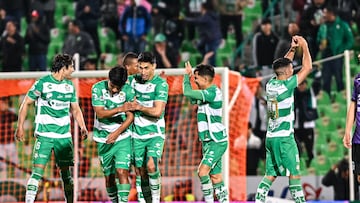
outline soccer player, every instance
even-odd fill
[[[126,69],[128,73],[128,76],[133,75],[138,73],[138,58],[137,60],[138,55],[137,54],[132,52],[127,52],[123,58],[122,64]]]
[[[225,126],[222,123],[222,94],[220,89],[212,83],[215,76],[214,68],[210,65],[201,64],[196,66],[194,73],[194,80],[199,89],[200,90],[193,90],[191,86],[190,79],[192,75],[192,68],[190,62],[185,62],[185,73],[183,81],[183,92],[186,97],[190,99],[193,103],[198,105],[197,117],[198,121],[198,132],[199,138],[202,143],[202,147],[203,157],[198,169],[198,175],[200,179],[202,192],[204,196],[205,202],[210,203],[214,202],[214,189],[217,199],[222,203],[229,202],[229,198],[227,189],[224,184],[221,172],[222,172],[222,157],[226,150],[228,145],[228,137]]]
[[[305,199],[300,180],[300,165],[299,152],[294,137],[294,91],[297,86],[304,81],[312,69],[312,61],[306,40],[303,37],[297,36],[292,37],[291,47],[284,58],[276,59],[273,63],[273,69],[276,75],[268,81],[266,85],[266,92],[268,119],[268,124],[266,136],[266,170],[265,175],[258,186],[256,196],[256,202],[265,202],[266,197],[271,186],[277,176],[289,176],[289,190],[295,202],[305,202]],[[292,60],[298,46],[302,51],[302,68],[298,73],[293,75],[293,69]]]
[[[138,66],[139,74],[129,77],[130,85],[135,89],[136,99],[131,104],[131,110],[135,111],[134,115],[133,138],[133,147],[135,159],[136,175],[136,184],[138,192],[138,198],[139,200],[143,199],[142,194],[147,191],[141,191],[141,177],[145,177],[145,172],[149,176],[148,180],[150,185],[151,190],[152,202],[156,203],[160,202],[161,177],[158,165],[162,155],[165,137],[165,125],[164,112],[168,97],[168,83],[158,75],[155,75],[156,61],[152,53],[148,52],[139,53],[138,60]],[[143,180],[143,184],[146,185],[145,180]]]
[[[94,123],[94,136],[93,138],[97,144],[98,154],[104,175],[105,175],[106,189],[110,198],[113,203],[122,202],[128,202],[128,195],[130,190],[129,177],[129,171],[131,155],[132,151],[131,146],[131,131],[129,128],[133,121],[134,117],[133,113],[127,110],[125,103],[133,100],[135,95],[134,91],[126,82],[128,78],[127,71],[124,67],[116,66],[109,71],[108,80],[103,80],[93,85],[92,90],[92,105],[96,115]],[[116,184],[115,173],[116,173],[120,183],[118,189]]]
[[[36,125],[34,135],[36,139],[33,152],[33,162],[32,173],[27,184],[26,197],[26,203],[30,203],[34,202],[38,189],[39,182],[43,176],[45,167],[53,151],[55,156],[56,163],[60,170],[64,188],[65,196],[67,202],[73,202],[73,180],[71,176],[69,167],[74,165],[72,137],[70,131],[70,109],[73,116],[79,125],[81,130],[81,137],[85,140],[88,132],[85,125],[82,113],[77,101],[74,85],[70,79],[71,75],[74,71],[74,62],[72,56],[65,54],[58,54],[54,59],[51,69],[51,74],[40,78],[36,81],[28,92],[23,101],[19,110],[18,127],[15,135],[18,141],[24,141],[24,122],[30,105],[37,101],[35,123]]]
[[[355,177],[357,181],[355,181],[355,192],[358,193],[358,186],[360,182],[360,159],[359,155],[360,151],[360,127],[359,129],[360,123],[360,115],[359,111],[360,105],[360,100],[358,99],[360,94],[360,74],[358,74],[355,78],[353,84],[353,89],[351,101],[348,112],[347,113],[346,123],[345,134],[343,138],[343,143],[346,148],[351,149],[352,149],[352,160],[354,168],[353,172]],[[350,134],[352,129],[355,123],[355,131],[354,129],[352,140]],[[360,54],[357,56],[359,61],[360,61]],[[354,198],[356,199],[360,198],[358,196]]]

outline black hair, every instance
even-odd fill
[[[64,66],[67,69],[69,66],[74,65],[74,60],[72,56],[68,54],[59,54],[55,56],[53,62],[51,69],[51,72],[59,72]]]
[[[123,57],[122,64],[125,65],[123,66],[128,65],[130,64],[130,60],[133,59],[137,59],[138,57],[139,56],[135,53],[133,52],[129,52]]]
[[[124,84],[125,84],[128,78],[127,71],[123,66],[116,66],[110,69],[108,76],[110,81],[110,82],[115,85],[121,89]]]
[[[197,65],[194,71],[194,73],[198,72],[198,75],[203,76],[208,76],[212,79],[213,79],[215,75],[215,71],[213,66],[206,64],[201,64]]]
[[[83,27],[83,26],[82,22],[76,19],[73,19],[68,22],[73,24],[71,25],[78,27],[81,31]]]
[[[345,159],[340,160],[337,166],[338,166],[339,171],[344,172],[342,171],[347,171],[349,168],[349,164],[348,160],[344,158]]]
[[[338,13],[338,9],[335,7],[331,5],[328,5],[324,8],[328,11],[327,12],[334,14],[332,15],[337,15]]]
[[[270,24],[272,24],[271,20],[269,18],[265,18],[261,20],[261,25]]]
[[[212,3],[210,2],[204,2],[201,4],[202,8],[203,8],[208,11],[210,11],[214,10],[214,7]]]
[[[290,64],[292,64],[292,61],[290,59],[286,58],[279,58],[275,60],[272,65],[274,71],[277,72],[275,71],[281,68],[286,67]]]
[[[157,63],[156,62],[156,59],[154,55],[150,52],[143,52],[139,54],[138,58],[138,62],[147,62],[153,64]]]

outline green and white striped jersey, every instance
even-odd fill
[[[141,82],[141,78],[137,75],[129,77],[129,82],[132,88],[134,88],[137,102],[146,107],[153,107],[155,101],[161,101],[167,103],[168,95],[168,85],[166,81],[158,75],[156,75],[149,81]],[[164,111],[159,118],[152,117],[145,114],[137,110],[134,115],[133,138],[142,139],[146,139],[159,136],[165,139],[165,126]]]
[[[195,100],[198,105],[197,115],[198,125],[199,139],[202,141],[207,141],[212,140],[216,142],[222,142],[227,141],[227,136],[226,129],[222,122],[222,93],[220,89],[215,85],[211,85],[210,87],[204,90],[200,90],[203,98],[202,100]]]
[[[124,85],[119,93],[111,96],[108,86],[108,80],[100,81],[93,85],[92,90],[92,106],[100,106],[106,109],[112,109],[121,106],[126,102],[133,101],[135,94],[134,90],[127,84]],[[116,114],[110,118],[98,118],[95,114],[94,127],[94,135],[93,139],[97,142],[106,143],[107,137],[109,134],[119,128],[126,119],[126,115],[125,111],[120,113]],[[119,137],[118,135],[117,141],[124,139],[131,136],[131,129],[128,128],[127,130],[123,132]]]
[[[297,81],[297,74],[285,80],[277,80],[276,77],[271,78],[266,85],[267,108],[268,120],[267,137],[286,137],[292,135],[294,132],[294,91],[298,84]]]
[[[70,128],[71,123],[70,120],[70,102],[77,102],[75,90],[72,81],[65,79],[61,81],[56,80],[51,74],[42,77],[35,82],[27,94],[28,97],[36,101],[36,112],[35,123],[36,125],[34,134],[40,136],[48,137],[53,138],[64,138],[71,137]]]

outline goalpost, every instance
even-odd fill
[[[166,108],[166,139],[160,168],[162,175],[162,200],[176,198],[173,193],[181,186],[185,192],[192,194],[196,200],[201,200],[202,194],[199,181],[196,173],[197,167],[201,160],[201,146],[197,136],[196,106],[191,105],[189,101],[182,95],[182,77],[185,69],[158,69],[155,73],[165,72],[165,77],[169,85],[169,98]],[[221,88],[223,95],[223,121],[229,135],[229,147],[223,159],[223,174],[225,183],[228,187],[233,200],[246,200],[246,148],[235,149],[233,145],[234,139],[246,137],[247,125],[252,98],[258,83],[258,79],[242,78],[239,73],[230,71],[226,68],[216,68],[216,76],[214,82]],[[75,201],[103,201],[108,200],[105,187],[104,180],[97,155],[95,143],[92,139],[91,134],[94,116],[91,104],[91,87],[95,82],[107,78],[109,70],[101,70],[97,71],[76,71],[71,75],[79,98],[79,103],[84,115],[86,124],[90,133],[89,138],[85,141],[78,141],[78,130],[73,121],[72,126],[76,127],[72,129],[74,140],[75,163],[74,170],[74,186]],[[31,171],[31,153],[34,141],[33,132],[34,109],[29,109],[26,125],[26,141],[22,143],[16,142],[18,153],[19,163],[12,163],[10,158],[0,163],[10,162],[7,166],[11,172],[0,178],[0,200],[2,195],[7,194],[19,201],[23,201],[24,193],[28,177]],[[0,97],[9,97],[12,102],[12,109],[17,112],[23,97],[36,79],[51,72],[21,72],[17,73],[0,73],[0,85],[4,88],[0,93]],[[61,184],[61,179],[54,163],[53,156],[46,167],[43,184],[41,184],[36,200],[45,201],[54,201],[63,200],[63,194]],[[21,175],[17,177],[13,171],[16,169],[21,171]],[[1,182],[8,182],[5,187]],[[133,171],[130,178],[134,178]],[[14,189],[15,185],[21,189]]]

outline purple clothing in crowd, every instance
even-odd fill
[[[356,144],[360,144],[360,74],[359,74],[355,77],[354,82],[354,86],[351,100],[355,102],[356,102],[356,106],[355,113],[356,111],[355,118],[356,125],[352,140],[352,143]]]

